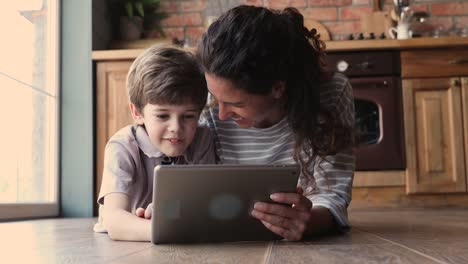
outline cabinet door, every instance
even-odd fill
[[[460,192],[466,191],[466,185],[462,113],[461,92],[460,78],[432,78],[430,79],[413,79],[403,80],[404,119],[406,131],[405,135],[407,155],[407,193],[437,193]]]
[[[464,147],[465,161],[466,177],[467,191],[468,189],[468,77],[463,77],[462,79],[461,77],[462,93],[462,99],[463,115],[464,135]]]
[[[132,61],[107,61],[105,62],[97,62],[96,68],[97,72],[96,77],[96,129],[96,186],[96,198],[100,189],[102,176],[105,145],[110,137],[121,128],[134,122],[129,109],[126,87],[126,77]]]

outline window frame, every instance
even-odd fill
[[[21,203],[23,202],[13,203],[0,203],[0,221],[49,217],[54,217],[59,216],[60,210],[60,160],[61,154],[60,149],[61,135],[60,131],[61,105],[61,96],[60,77],[61,67],[60,63],[61,59],[61,0],[49,0],[48,11],[48,20],[53,22],[47,24],[49,35],[46,37],[51,37],[50,42],[48,41],[47,51],[51,57],[52,63],[47,65],[48,69],[46,74],[51,78],[47,80],[47,83],[55,87],[55,95],[56,99],[55,106],[55,155],[54,160],[55,168],[54,191],[49,195],[53,197],[53,202]]]

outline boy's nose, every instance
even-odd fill
[[[174,132],[176,132],[182,129],[183,127],[183,122],[182,118],[175,118],[171,120],[169,127],[169,131]]]

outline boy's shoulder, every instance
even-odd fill
[[[120,129],[110,138],[108,142],[116,142],[123,144],[127,144],[132,143],[136,141],[135,133],[137,128],[136,125],[129,125]]]
[[[118,130],[108,141],[106,147],[107,150],[113,149],[120,150],[119,152],[124,150],[130,152],[137,152],[138,150],[138,143],[136,139],[136,133],[137,125],[128,125]]]

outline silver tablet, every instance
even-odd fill
[[[270,231],[257,219],[251,216],[251,211],[255,202],[260,201],[272,202],[269,195],[276,192],[295,192],[299,174],[299,167],[295,165],[161,165],[155,167],[154,173],[153,196],[152,242],[156,244],[175,243],[218,242],[268,240],[282,239]]]

